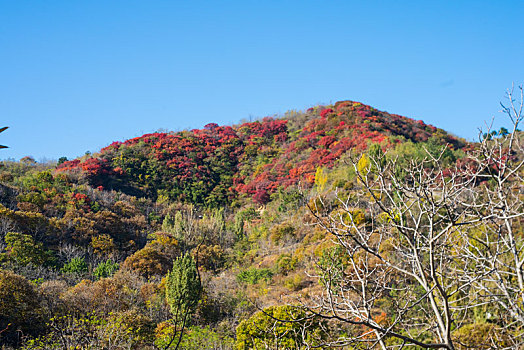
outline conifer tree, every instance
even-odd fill
[[[164,349],[169,349],[176,338],[178,339],[174,349],[178,349],[185,328],[200,299],[202,291],[202,286],[196,263],[192,256],[187,253],[173,261],[173,270],[167,274],[166,281],[166,299],[173,317],[172,321],[174,328],[173,336],[171,340]]]

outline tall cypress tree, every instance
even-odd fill
[[[167,274],[166,283],[166,299],[170,308],[173,318],[174,333],[172,338],[165,348],[168,349],[177,337],[178,339],[174,349],[178,349],[185,328],[200,299],[202,291],[202,287],[200,277],[198,271],[196,262],[190,254],[187,253],[173,261],[173,270]]]

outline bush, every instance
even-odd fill
[[[43,247],[42,243],[35,241],[32,236],[16,232],[8,232],[5,236],[4,240],[6,244],[6,253],[3,253],[6,258],[24,266],[29,264],[38,265],[42,265],[50,262],[51,260],[50,252],[46,251]]]
[[[277,261],[277,268],[279,273],[286,275],[295,269],[296,261],[290,254],[283,254],[281,255],[280,255]]]
[[[281,187],[275,195],[275,197],[280,201],[280,205],[278,207],[278,212],[285,212],[291,210],[295,210],[299,208],[302,204],[304,200],[304,195],[299,189],[295,188],[288,188],[284,190]]]
[[[171,265],[171,263],[165,255],[150,247],[144,247],[144,248],[136,252],[125,260],[122,267],[133,270],[145,277],[150,277],[156,275],[163,275],[167,273]]]
[[[281,224],[276,226],[271,229],[271,233],[270,237],[272,242],[276,244],[286,236],[290,236],[294,234],[295,230],[295,229],[291,224],[287,223],[283,223]]]
[[[237,350],[258,349],[304,349],[308,345],[318,346],[325,337],[321,322],[315,320],[309,323],[306,312],[299,308],[288,305],[283,306],[272,306],[256,313],[250,318],[241,322],[238,326],[236,331],[237,335],[236,346]],[[307,330],[304,334],[303,330]]]
[[[63,266],[61,270],[62,273],[77,274],[82,274],[88,271],[88,266],[83,257],[77,257],[72,259],[69,262]]]
[[[103,328],[101,333],[103,340],[103,344],[107,346],[118,342],[124,340],[125,342],[121,348],[143,348],[144,345],[152,342],[154,338],[154,333],[155,325],[150,318],[141,314],[136,309],[132,309],[123,312],[111,314]]]
[[[284,286],[290,290],[292,291],[296,291],[300,290],[303,286],[303,279],[301,275],[302,274],[297,273],[296,275],[290,276],[284,280]]]
[[[31,283],[21,276],[5,270],[0,270],[0,329],[2,332],[0,335],[0,346],[6,344],[14,344],[18,342],[19,334],[30,335],[34,335],[43,329],[44,324],[42,314],[42,310],[38,300],[38,295]]]
[[[255,284],[260,281],[265,280],[266,282],[270,282],[273,275],[273,273],[270,269],[264,268],[259,269],[255,268],[250,268],[240,272],[237,276],[237,281],[249,284]]]
[[[217,245],[212,246],[203,244],[195,253],[195,257],[198,262],[199,266],[209,271],[215,271],[215,272],[223,267],[226,261],[226,256],[224,251],[221,246]]]
[[[99,263],[93,272],[93,276],[97,279],[106,278],[111,276],[117,271],[119,267],[119,263],[114,263],[112,260],[108,259],[107,261]]]
[[[234,343],[234,340],[226,335],[220,334],[210,329],[209,326],[204,327],[192,326],[187,329],[185,338],[183,338],[180,344],[180,349],[191,350],[201,350],[224,349],[231,349]],[[174,334],[174,327],[166,323],[161,323],[157,326],[156,333],[156,338],[155,343],[158,348],[164,349],[170,341]],[[168,348],[174,348],[174,345]]]

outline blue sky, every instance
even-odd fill
[[[226,1],[132,1],[40,1],[0,0],[0,123],[11,128],[0,135],[0,143],[11,147],[1,151],[1,158],[19,158],[30,154],[38,160],[80,156],[87,151],[95,152],[115,140],[123,140],[160,129],[178,130],[201,127],[210,122],[225,124],[237,123],[244,118],[255,118],[347,99],[359,101],[389,112],[420,119],[471,140],[484,122],[495,116],[495,126],[506,125],[499,106],[508,86],[524,83],[524,1]]]

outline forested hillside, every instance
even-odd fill
[[[378,110],[358,102],[342,101],[329,105],[231,126],[208,124],[201,129],[148,134],[121,142],[115,142],[95,153],[51,165],[39,164],[27,156],[18,162],[5,161],[0,170],[0,344],[6,348],[37,349],[277,349],[340,348],[347,349],[415,347],[449,349],[518,347],[524,324],[524,240],[522,226],[522,134],[517,128],[521,118],[519,109],[506,109],[514,123],[514,130],[486,131],[479,143],[469,143],[429,124]]]

